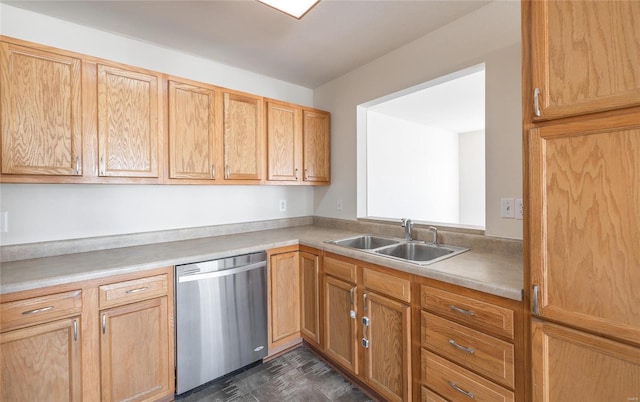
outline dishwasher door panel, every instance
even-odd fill
[[[267,352],[266,262],[259,267],[247,270],[237,268],[227,270],[231,273],[226,276],[224,270],[215,272],[216,277],[181,282],[178,278],[176,300],[177,313],[176,338],[176,358],[177,376],[176,393],[180,394],[263,358]]]

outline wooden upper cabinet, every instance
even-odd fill
[[[259,181],[263,179],[262,168],[264,152],[263,101],[261,97],[230,91],[224,91],[224,127],[223,131],[224,171],[224,179],[229,180],[242,180]]]
[[[168,86],[169,149],[169,179],[195,179],[214,180],[222,175],[221,166],[217,166],[218,140],[216,121],[216,91],[211,87],[173,80],[169,80]]]
[[[531,260],[532,286],[538,286],[533,308],[542,317],[559,321],[577,327],[640,344],[640,293],[637,288],[640,278],[640,133],[640,120],[638,111],[607,118],[586,118],[574,123],[533,128],[530,132],[530,209],[535,212],[531,220]]]
[[[302,177],[302,151],[301,108],[297,106],[270,100],[266,102],[267,114],[267,179],[271,181],[289,181],[298,182]]]
[[[306,182],[321,182],[328,183],[330,180],[330,116],[328,112],[304,109],[303,114],[303,180]]]
[[[640,104],[640,16],[640,1],[531,1],[533,81],[532,88],[539,90],[539,117],[533,117],[538,120],[551,119],[594,112],[621,108]],[[534,99],[533,92],[530,99]]]
[[[82,141],[81,60],[61,54],[2,42],[0,48],[0,114],[2,134],[2,174],[51,175],[82,175]]]
[[[159,177],[159,139],[161,131],[159,121],[159,100],[158,91],[160,75],[150,72],[98,64],[98,140],[99,176],[132,177]]]

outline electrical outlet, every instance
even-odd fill
[[[280,200],[279,203],[279,208],[280,212],[285,212],[287,209],[287,205],[286,200]]]
[[[343,210],[343,206],[342,199],[338,199],[336,204],[336,208],[338,211],[342,211]]]
[[[513,198],[501,198],[501,217],[504,218],[508,218],[512,219],[515,218],[515,203]]]
[[[515,199],[515,218],[522,221],[524,213],[523,204],[523,200],[521,199]]]

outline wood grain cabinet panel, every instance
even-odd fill
[[[301,320],[300,330],[302,335],[305,340],[319,346],[321,342],[320,315],[320,256],[311,253],[302,251],[299,253],[300,269],[300,322]]]
[[[293,251],[270,256],[269,267],[269,285],[270,323],[269,342],[272,348],[292,340],[300,336],[300,278],[299,255],[299,251]]]
[[[608,401],[635,401],[640,399],[640,348],[637,348],[552,324],[534,320],[532,324],[532,332],[533,400],[542,402],[565,401],[595,402]]]
[[[99,175],[121,177],[159,177],[159,137],[161,133],[159,121],[159,101],[158,96],[159,74],[98,64],[98,135]]]
[[[356,271],[356,264],[329,256],[325,255],[323,259],[323,267],[325,274],[328,274],[354,284],[356,283],[357,276]]]
[[[0,48],[0,108],[2,151],[2,174],[49,175],[64,175],[77,176],[82,175],[82,114],[81,91],[81,60],[54,52],[39,50],[13,44],[2,42]]]
[[[358,311],[356,286],[329,276],[324,276],[324,312],[325,346],[324,351],[330,359],[352,373],[359,374],[359,355],[358,350],[360,343],[357,331],[358,320],[356,318],[356,312]]]
[[[266,102],[267,114],[267,179],[271,181],[281,181],[298,182],[302,177],[302,151],[301,110],[300,106],[270,100]]]
[[[367,322],[363,329],[363,343],[365,344],[363,377],[369,386],[389,401],[410,401],[411,395],[410,307],[408,306],[372,292],[364,292],[363,297],[363,323]]]
[[[100,348],[101,370],[102,401],[140,401],[153,400],[166,395],[171,389],[169,372],[174,367],[169,367],[168,328],[169,322],[167,296],[125,305],[101,311],[101,335]]]
[[[0,400],[5,401],[82,401],[82,382],[80,332],[80,320],[79,316],[0,333]]]
[[[224,156],[224,179],[229,180],[246,180],[259,181],[263,179],[262,167],[264,153],[264,134],[262,113],[263,101],[261,97],[229,91],[224,91],[224,132],[223,136]]]
[[[223,175],[221,167],[217,165],[218,145],[218,136],[216,126],[216,92],[212,87],[187,83],[169,79],[168,85],[169,153],[169,179],[190,179],[213,180]]]
[[[71,316],[76,316],[80,314],[82,309],[82,294],[81,290],[75,290],[67,292],[58,293],[36,297],[10,302],[0,304],[0,331],[5,331]]]
[[[533,87],[540,90],[539,103],[540,119],[551,119],[600,111],[640,105],[640,19],[640,2],[634,1],[532,1],[532,33]]]
[[[636,105],[640,105],[640,20],[640,4],[636,1],[532,1],[533,87],[540,90],[540,119],[550,119]]]
[[[303,180],[307,182],[321,182],[328,183],[330,180],[330,116],[328,112],[323,112],[316,110],[311,110],[305,109],[303,112],[303,165],[304,173]]]
[[[636,112],[612,118],[591,119],[587,121],[542,127],[531,130],[531,209],[541,212],[531,219],[532,232],[541,234],[532,238],[531,251],[532,284],[539,287],[537,311],[540,316],[560,321],[587,330],[627,340],[640,345],[640,293],[637,288],[640,278],[640,155],[640,114]]]

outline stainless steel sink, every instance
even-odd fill
[[[359,236],[343,239],[331,241],[327,243],[337,244],[336,245],[364,250],[378,249],[379,248],[391,245],[399,244],[401,242],[398,240],[370,235],[362,235]]]
[[[433,244],[410,242],[400,244],[377,249],[375,253],[399,259],[422,264],[432,263],[461,253],[469,249],[452,246],[437,246]]]
[[[469,250],[470,249],[455,246],[445,245],[439,245],[417,241],[410,241],[399,239],[370,235],[361,235],[342,239],[326,241],[327,243],[349,248],[361,250],[361,251],[406,262],[422,265],[428,265],[459,254]]]

